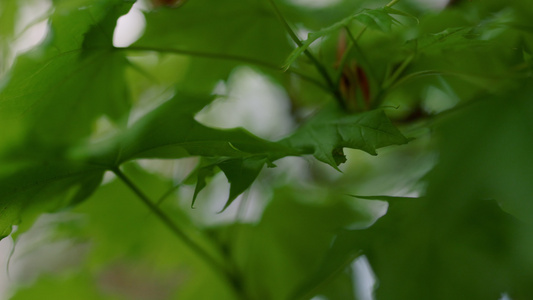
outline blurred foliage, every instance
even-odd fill
[[[533,91],[532,87],[533,7],[527,0],[506,2],[494,0],[451,1],[438,10],[418,1],[332,1],[323,7],[290,0],[208,1],[53,0],[49,11],[28,23],[27,8],[39,4],[39,0],[0,2],[0,237],[17,241],[12,268],[25,258],[16,255],[25,237],[35,231],[42,214],[62,212],[70,217],[56,219],[46,229],[48,237],[36,244],[66,241],[88,250],[74,253],[76,261],[58,267],[36,246],[28,254],[43,258],[14,277],[12,299],[175,299],[366,299],[362,281],[374,280],[374,299],[491,299],[531,299],[533,275],[532,184]],[[196,115],[231,96],[237,69],[245,66],[281,90],[272,97],[286,97],[290,108],[284,123],[295,125],[277,141],[260,138],[245,128],[220,128],[203,124]],[[141,36],[129,46],[114,47],[118,18],[140,10],[147,24]],[[44,19],[48,22],[47,34],[40,43],[22,54],[14,46],[23,32]],[[355,262],[367,261],[375,276],[365,273]],[[223,118],[237,118],[236,108]],[[230,187],[219,184],[225,176]]]

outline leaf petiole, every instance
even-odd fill
[[[320,62],[308,49],[304,49],[304,54],[309,58],[323,78],[325,80],[330,92],[331,92],[341,108],[346,109],[346,105],[340,92],[326,69]],[[273,0],[268,0],[273,9],[288,33],[292,40],[296,43],[297,47],[301,47],[303,46],[302,42],[295,33],[292,29],[283,15]]]
[[[386,5],[385,6],[385,7],[389,7],[389,8],[393,6],[399,2],[401,0],[393,0]]]

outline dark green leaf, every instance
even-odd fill
[[[55,211],[83,200],[91,194],[99,185],[104,171],[102,167],[71,161],[63,157],[65,143],[74,141],[89,134],[94,119],[104,113],[117,118],[128,108],[122,75],[125,59],[112,51],[110,34],[118,17],[130,7],[118,0],[92,3],[86,3],[85,9],[69,8],[59,5],[51,18],[51,31],[46,42],[33,51],[19,58],[12,72],[7,78],[6,86],[0,91],[0,125],[5,126],[15,125],[16,142],[3,144],[0,172],[1,237],[5,237],[11,230],[11,226],[25,221],[20,231],[24,231],[38,214],[48,211]],[[95,38],[101,42],[93,45]]]
[[[355,16],[355,19],[370,28],[378,30],[385,32],[390,32],[392,24],[394,20],[385,9],[370,9],[364,10],[360,13]]]
[[[258,154],[275,157],[285,156],[296,152],[282,145],[264,140],[255,136],[243,129],[216,129],[207,127],[194,120],[194,114],[210,102],[213,97],[194,97],[182,95],[178,92],[176,96],[142,118],[120,135],[100,145],[95,160],[104,165],[113,166],[132,159],[141,158],[179,158],[193,156],[220,157],[245,157]]]
[[[449,115],[436,124],[435,130],[438,137],[439,163],[427,177],[428,183],[427,193],[424,198],[400,202],[390,199],[391,206],[389,212],[372,227],[366,231],[354,232],[352,237],[354,246],[358,245],[363,248],[379,280],[377,299],[421,298],[426,299],[482,299],[497,298],[506,293],[518,299],[531,294],[530,280],[533,276],[531,261],[531,229],[530,222],[533,211],[530,199],[532,175],[531,146],[529,142],[532,125],[528,116],[531,111],[531,88],[526,88],[517,93],[500,96],[489,97]],[[519,221],[506,213],[502,208],[524,221]],[[380,200],[390,200],[383,197],[375,197]]]
[[[224,211],[236,198],[236,197],[248,189],[255,180],[266,162],[267,159],[263,157],[251,157],[249,158],[242,158],[226,160],[218,164],[218,167],[223,171],[231,185],[229,197],[223,209]]]
[[[26,222],[20,227],[18,234],[30,226],[36,216],[43,212],[51,212],[82,201],[95,191],[100,184],[104,171],[101,167],[85,165],[53,160],[48,161],[28,161],[4,164],[0,176],[0,238],[7,236],[11,231],[12,225],[17,225],[22,221]]]
[[[502,293],[513,291],[512,285],[521,285],[519,278],[527,273],[520,275],[521,271],[513,257],[514,250],[510,238],[517,228],[517,221],[503,212],[494,201],[473,201],[460,207],[452,208],[439,208],[434,204],[446,199],[429,198],[428,200],[405,202],[390,208],[389,212],[372,227],[365,232],[351,232],[352,247],[360,246],[364,251],[378,279],[379,285],[376,295],[377,299],[419,298],[428,299],[481,299],[498,298]]]
[[[21,127],[27,131],[27,140],[35,144],[44,143],[51,144],[69,142],[86,136],[90,133],[94,120],[101,115],[106,114],[117,120],[130,108],[123,76],[126,60],[120,53],[113,51],[111,36],[116,21],[121,14],[125,13],[131,4],[127,5],[118,1],[95,1],[80,9],[76,7],[66,10],[60,6],[51,17],[50,34],[42,45],[18,58],[12,71],[0,86],[5,85],[0,91],[0,116],[3,122],[22,122]]]
[[[441,162],[429,178],[432,182],[431,191],[436,193],[446,190],[450,198],[461,201],[471,195],[475,197],[485,199],[489,198],[497,200],[505,210],[522,220],[528,222],[533,214],[533,202],[528,200],[533,193],[533,187],[530,183],[533,178],[533,170],[529,166],[533,165],[533,158],[530,154],[533,150],[533,146],[529,141],[532,132],[533,124],[529,116],[533,111],[532,101],[533,91],[529,86],[517,92],[479,99],[476,103],[449,115],[436,125],[436,132],[441,140],[439,147],[441,154]],[[449,190],[448,186],[456,187]]]
[[[147,26],[143,37],[132,46],[141,49],[153,49],[157,51],[189,55],[196,57],[207,57],[212,59],[192,59],[184,81],[179,84],[180,88],[192,92],[210,92],[216,82],[227,77],[232,68],[238,65],[247,64],[266,66],[271,69],[278,69],[290,51],[290,44],[286,32],[266,1],[256,0],[247,1],[231,0],[221,1],[195,0],[175,9],[164,8],[146,13]]]
[[[196,177],[197,179],[191,207],[194,207],[195,201],[199,193],[206,185],[206,179],[212,177],[215,173],[215,168],[217,167],[223,171],[230,184],[230,190],[229,197],[222,211],[226,209],[236,198],[238,196],[251,186],[266,162],[266,158],[260,156],[256,157],[245,158],[220,159],[215,162],[209,163],[200,163],[195,172],[191,175]]]
[[[389,8],[388,9],[382,8],[370,10],[371,9],[364,10],[358,13],[351,15],[332,25],[315,32],[309,33],[307,39],[303,41],[301,46],[293,50],[284,63],[284,70],[287,70],[294,61],[303,53],[308,49],[310,45],[320,38],[338,32],[341,28],[349,26],[354,19],[357,20],[370,28],[377,29],[382,31],[389,32],[394,19],[388,14],[399,14],[402,12]]]
[[[317,275],[323,262],[336,258],[326,256],[336,236],[344,229],[351,228],[356,224],[366,223],[371,219],[361,208],[353,204],[349,198],[345,197],[339,198],[320,189],[305,190],[288,188],[275,190],[274,197],[266,208],[260,221],[256,225],[244,224],[238,224],[224,228],[217,228],[222,243],[228,247],[230,253],[242,272],[243,278],[247,278],[244,287],[250,299],[296,299],[293,297],[306,295],[311,298],[321,291],[304,284]],[[322,274],[320,278],[328,277],[332,273]],[[327,281],[321,288],[326,288],[331,281]],[[337,272],[334,277],[341,274]]]
[[[310,45],[320,38],[334,33],[340,30],[340,29],[349,25],[357,15],[352,15],[330,26],[315,32],[309,33],[307,39],[302,42],[302,46],[298,47],[292,51],[286,60],[283,67],[286,71],[294,61],[303,53],[308,49]]]
[[[349,148],[362,150],[372,155],[377,155],[376,149],[387,146],[406,144],[408,141],[390,121],[382,110],[371,111],[353,115],[346,114],[336,109],[327,109],[314,116],[310,121],[306,123],[291,136],[280,142],[293,148],[301,150],[303,153],[312,154],[319,160],[337,168],[339,160],[339,156],[343,155],[339,152],[339,148]]]

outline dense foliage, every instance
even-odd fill
[[[370,1],[338,0],[319,6],[290,0],[150,1],[105,0],[1,0],[0,15],[0,238],[18,241],[37,233],[40,239],[36,247],[24,248],[39,260],[13,278],[12,299],[142,299],[364,299],[362,282],[371,278],[360,265],[367,261],[375,276],[374,299],[531,299],[533,295],[533,200],[533,80],[533,5],[527,0],[506,1],[494,0],[451,1],[439,9],[418,1]],[[50,9],[39,20],[48,23],[45,39],[21,55],[12,47],[20,35],[24,10],[46,2]],[[233,101],[241,83],[253,77],[269,88],[252,87],[246,96],[267,98],[278,113],[257,123],[244,121],[238,110],[255,100]],[[140,8],[147,24],[141,37],[127,47],[115,44],[117,19]],[[63,242],[52,257],[38,249]],[[220,120],[228,120],[250,128],[226,126]],[[21,260],[16,245],[13,265]],[[251,119],[266,112],[257,107]]]

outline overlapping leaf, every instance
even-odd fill
[[[132,46],[138,49],[151,49],[162,52],[181,54],[194,57],[187,66],[187,74],[184,80],[179,83],[180,89],[197,92],[210,92],[216,82],[227,77],[229,73],[236,65],[247,64],[262,66],[276,70],[280,67],[284,59],[290,51],[290,44],[285,31],[266,1],[256,0],[244,1],[232,0],[220,1],[198,0],[188,2],[177,8],[161,8],[155,11],[146,13],[147,26],[143,37]]]
[[[11,231],[12,225],[25,221],[24,228],[28,227],[36,216],[43,212],[54,211],[81,201],[90,195],[100,184],[104,171],[101,167],[74,163],[52,159],[45,161],[27,161],[2,165],[0,185],[0,239],[8,235]]]
[[[174,98],[146,115],[121,134],[97,147],[90,160],[99,164],[113,168],[128,160],[143,158],[180,158],[194,156],[200,156],[221,159],[215,163],[200,168],[195,196],[205,185],[205,177],[213,174],[212,169],[216,166],[222,169],[231,184],[230,195],[226,207],[240,194],[252,184],[265,163],[287,155],[298,155],[299,152],[284,145],[261,139],[241,128],[229,129],[219,129],[207,127],[198,122],[194,118],[195,113],[211,101],[213,97],[188,97],[178,93]]]
[[[212,100],[212,97],[200,97],[188,96],[178,93],[174,98],[168,101],[146,115],[121,134],[99,146],[102,150],[99,154],[98,150],[93,160],[110,167],[115,167],[128,160],[142,158],[180,158],[192,156],[219,157],[246,157],[256,155],[261,155],[272,158],[282,155],[288,155],[295,152],[283,145],[261,139],[241,128],[231,129],[216,129],[205,126],[195,120],[194,115]]]
[[[231,185],[228,199],[222,210],[225,210],[237,197],[251,186],[256,179],[265,164],[269,163],[267,158],[262,156],[253,156],[246,158],[237,158],[223,159],[209,165],[200,167],[195,174],[197,177],[197,181],[191,206],[194,206],[197,195],[206,185],[206,179],[214,175],[215,171],[214,168],[217,167],[222,170]]]
[[[247,280],[244,288],[250,299],[300,299],[294,296],[308,296],[301,299],[311,298],[321,291],[308,286],[299,295],[295,294],[299,287],[314,275],[319,268],[335,237],[342,231],[356,224],[368,222],[371,218],[364,210],[349,202],[347,197],[338,198],[334,195],[329,195],[320,189],[312,190],[301,190],[289,188],[275,190],[274,197],[267,207],[260,221],[256,224],[238,224],[224,228],[217,228],[221,243],[229,249],[240,270]]]
[[[125,184],[115,179],[102,187],[86,201],[73,208],[74,215],[53,224],[55,241],[74,243],[84,249],[81,254],[79,248],[67,249],[67,255],[74,255],[77,259],[77,265],[64,268],[60,267],[46,271],[31,285],[20,289],[12,299],[34,299],[44,295],[49,295],[55,299],[128,299],[135,298],[142,294],[151,299],[191,299],[187,295],[196,292],[199,299],[234,299],[229,289],[223,285],[223,279],[216,274],[190,249],[172,234],[156,216],[147,212],[146,208],[128,188]],[[172,184],[171,180],[146,172],[134,164],[124,165],[124,171],[133,182],[138,183],[149,197],[155,198],[164,193]],[[182,230],[188,233],[201,245],[207,249],[214,246],[192,224],[185,212],[173,205],[173,200],[160,205]],[[31,255],[40,255],[40,246],[29,250]],[[188,277],[185,285],[178,284],[184,276]]]
[[[519,223],[515,219],[503,212],[493,200],[470,200],[460,206],[443,208],[442,203],[447,198],[438,196],[434,198],[414,199],[395,204],[393,199],[388,213],[372,227],[365,231],[347,233],[353,249],[362,249],[369,260],[379,282],[379,287],[376,294],[377,299],[391,299],[415,297],[437,299],[473,299],[496,298],[505,292],[519,295],[524,292],[525,278],[530,278],[531,274],[526,268],[519,267],[519,262],[513,258],[516,250],[511,238],[519,229]]]
[[[369,28],[379,30],[385,32],[389,32],[393,23],[397,21],[390,15],[399,15],[410,16],[410,15],[401,11],[387,7],[374,9],[365,9],[358,13],[351,15],[332,25],[315,32],[309,33],[307,39],[303,41],[301,46],[293,50],[284,63],[284,70],[288,69],[292,63],[308,49],[310,45],[320,38],[338,32],[341,28],[349,26],[353,20],[357,20]]]
[[[94,2],[86,1],[82,9],[69,7],[66,3],[59,4],[51,18],[51,33],[42,45],[18,59],[11,73],[5,79],[4,86],[0,93],[0,124],[8,133],[1,139],[0,175],[1,237],[5,237],[11,230],[11,226],[21,221],[30,221],[39,213],[56,210],[82,200],[91,194],[99,185],[104,171],[102,167],[71,161],[63,156],[65,146],[89,134],[94,119],[104,113],[116,118],[120,117],[128,107],[122,72],[125,65],[125,58],[112,51],[111,37],[116,20],[121,14],[126,12],[131,3],[127,4],[122,1],[106,1]],[[9,135],[9,130],[14,130],[16,134]]]
[[[0,115],[4,122],[14,119],[21,120],[28,135],[27,139],[33,142],[40,141],[48,144],[67,143],[89,134],[93,122],[99,115],[106,114],[117,120],[129,109],[125,82],[122,74],[126,65],[125,57],[112,49],[112,38],[115,22],[131,5],[118,0],[89,3],[81,9],[74,8],[70,10],[59,4],[51,18],[50,34],[42,45],[18,58],[12,71],[4,80],[4,87],[0,92]]]
[[[390,208],[387,214],[368,230],[347,233],[347,238],[341,245],[345,250],[358,251],[363,249],[380,283],[376,295],[377,299],[419,298],[428,299],[481,299],[498,298],[505,292],[512,298],[527,298],[532,292],[529,282],[533,276],[531,261],[531,216],[533,212],[530,196],[533,192],[530,184],[533,178],[529,138],[532,125],[527,115],[531,110],[531,88],[525,88],[519,93],[513,93],[504,97],[491,97],[453,114],[437,123],[434,130],[439,137],[440,162],[427,177],[428,183],[427,193],[424,197],[416,199],[377,196],[360,198],[389,201]],[[512,213],[517,219],[504,211]]]

